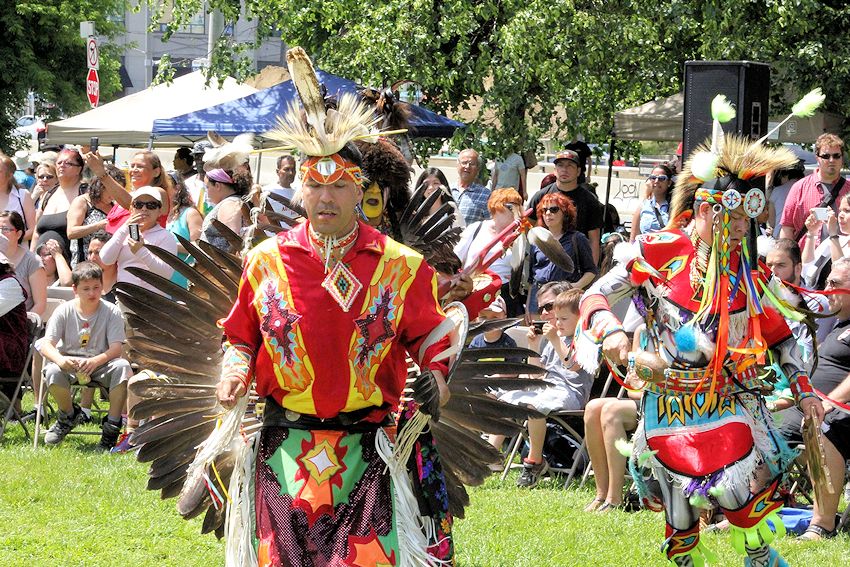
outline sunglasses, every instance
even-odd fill
[[[832,160],[838,160],[842,159],[842,155],[839,151],[839,153],[832,153],[818,154],[818,157],[822,159],[827,161]]]
[[[555,206],[551,206],[553,207],[546,207],[542,209],[543,213],[549,213],[554,214],[561,211],[560,207]]]
[[[140,210],[146,208],[149,210],[155,210],[161,208],[161,204],[156,201],[145,201],[143,202],[137,201],[133,203],[133,209]]]
[[[0,227],[0,232],[5,233],[13,232],[17,231],[17,229],[13,227],[2,226],[4,227]]]
[[[647,178],[651,181],[666,181],[670,178],[666,175],[651,175]]]
[[[57,161],[56,164],[58,166],[68,166],[79,167],[83,167],[83,164],[76,163],[68,161]]]
[[[552,310],[554,306],[554,302],[549,302],[540,306],[540,312],[547,311],[552,311]]]
[[[40,180],[44,180],[53,179],[56,177],[53,175],[41,174],[43,175],[39,175],[36,177]]]

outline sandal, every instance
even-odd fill
[[[608,513],[614,510],[622,510],[624,507],[622,503],[618,504],[611,503],[611,502],[606,501],[594,511],[600,513]]]
[[[803,534],[802,534],[796,539],[806,541],[817,541],[834,538],[837,534],[837,529],[829,530],[816,524],[810,524]]]
[[[607,502],[602,498],[596,497],[584,508],[584,512],[591,512],[596,510]]]

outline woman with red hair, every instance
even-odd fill
[[[500,188],[492,191],[487,204],[491,219],[475,222],[467,226],[461,235],[461,239],[454,249],[455,253],[462,262],[464,267],[470,266],[484,252],[484,248],[499,234],[516,219],[522,214],[522,198],[514,188]],[[511,271],[511,250],[507,250],[503,255],[500,247],[497,252],[488,252],[487,257],[494,253],[500,256],[490,265],[489,270],[498,275],[502,282],[502,297],[506,300],[509,318],[516,316],[522,313],[523,298],[519,297],[511,297],[509,286]]]
[[[583,289],[592,282],[599,270],[593,260],[590,242],[584,234],[576,230],[576,210],[571,200],[560,193],[556,192],[545,195],[538,204],[536,211],[539,225],[547,228],[560,243],[566,253],[572,258],[575,268],[573,272],[566,272],[551,262],[539,248],[532,246],[529,252],[531,263],[530,277],[531,287],[529,298],[528,313],[535,314],[539,311],[536,302],[537,291],[545,282],[564,281],[571,283],[572,287]]]

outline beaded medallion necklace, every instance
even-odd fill
[[[354,243],[359,235],[359,226],[356,222],[351,231],[342,237],[337,237],[333,235],[323,235],[315,232],[310,225],[308,232],[310,241],[318,250],[320,255],[324,260],[324,268],[326,275],[322,285],[340,306],[344,312],[348,312],[356,297],[363,286],[342,260],[344,256]],[[334,264],[330,272],[328,270],[333,260]]]

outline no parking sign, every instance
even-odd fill
[[[97,70],[99,69],[99,52],[97,42],[95,36],[89,36],[87,42],[86,56],[87,60],[88,71],[86,79],[86,91],[89,102],[93,108],[97,107],[99,102],[99,78]]]

